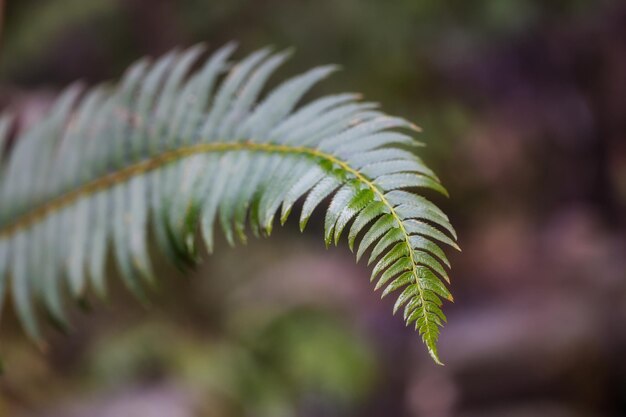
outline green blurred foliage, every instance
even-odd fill
[[[195,337],[170,324],[159,321],[146,324],[127,330],[101,334],[85,358],[87,380],[101,387],[122,386],[137,382],[154,380],[165,376],[202,393],[202,397],[209,399],[202,405],[208,409],[219,404],[219,409],[229,409],[233,415],[284,416],[295,415],[297,405],[308,397],[319,398],[333,408],[342,408],[363,399],[372,387],[375,373],[375,361],[373,353],[364,341],[336,322],[334,318],[312,310],[296,310],[279,316],[262,326],[230,329],[229,336],[217,340]]]

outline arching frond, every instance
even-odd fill
[[[0,300],[9,291],[22,324],[32,338],[40,339],[36,307],[41,304],[55,321],[65,322],[63,300],[66,287],[73,297],[81,297],[88,288],[105,295],[105,261],[111,253],[127,287],[140,298],[155,278],[148,253],[147,236],[151,228],[159,249],[180,266],[196,263],[198,228],[209,251],[213,251],[215,230],[219,226],[230,243],[247,239],[246,231],[270,235],[277,213],[284,224],[297,200],[304,199],[300,220],[302,230],[317,207],[330,197],[325,213],[324,236],[327,245],[338,242],[343,234],[359,258],[369,251],[368,262],[374,264],[372,278],[383,295],[398,293],[393,312],[402,309],[407,324],[415,324],[434,360],[439,363],[436,344],[445,317],[441,309],[442,299],[453,300],[442,280],[448,281],[449,263],[441,247],[447,245],[456,248],[456,234],[445,214],[415,190],[428,190],[448,195],[437,177],[414,152],[419,144],[409,135],[418,128],[401,118],[386,116],[374,104],[360,102],[357,94],[337,94],[298,105],[307,90],[336,70],[332,65],[316,68],[288,80],[261,97],[267,78],[289,55],[264,49],[253,53],[232,67],[228,61],[235,47],[229,44],[201,63],[202,47],[172,52],[153,62],[144,59],[131,66],[117,87],[101,86],[86,90],[77,84],[60,95],[42,122],[20,134],[9,151],[5,145],[10,125],[8,117],[0,120],[0,172]]]

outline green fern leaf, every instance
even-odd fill
[[[368,263],[374,263],[371,279],[384,296],[399,291],[393,313],[403,307],[405,323],[415,325],[435,362],[439,363],[436,343],[446,318],[441,309],[441,299],[453,300],[446,285],[450,264],[440,244],[458,249],[456,232],[445,214],[415,190],[429,190],[448,195],[435,173],[413,152],[421,145],[409,135],[420,129],[403,119],[385,115],[372,103],[359,102],[360,95],[348,93],[323,97],[306,104],[298,105],[310,88],[336,70],[334,66],[318,67],[286,81],[267,94],[261,94],[273,72],[287,59],[291,52],[272,53],[269,48],[254,52],[234,66],[227,62],[235,49],[230,43],[201,63],[202,46],[171,52],[155,61],[142,60],[131,66],[117,87],[99,86],[87,90],[78,84],[67,89],[38,124],[19,134],[12,146],[8,146],[13,116],[0,116],[0,302],[10,292],[15,310],[27,333],[41,343],[37,312],[41,305],[55,324],[66,325],[65,298],[82,299],[89,289],[106,298],[106,260],[111,256],[126,286],[143,302],[156,279],[149,255],[148,235],[154,234],[156,247],[183,270],[198,262],[197,235],[201,235],[208,250],[212,253],[217,226],[230,244],[247,240],[247,232],[270,235],[278,212],[281,224],[286,222],[297,201],[304,200],[299,223],[303,230],[315,209],[325,205],[324,232],[325,245],[337,244],[346,229],[350,250],[358,241],[357,260],[370,250]]]

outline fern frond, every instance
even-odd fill
[[[438,178],[413,151],[419,144],[408,133],[420,130],[403,119],[384,115],[372,103],[361,103],[357,94],[341,94],[321,98],[297,107],[300,100],[312,86],[336,70],[333,66],[318,67],[284,82],[261,98],[261,93],[270,74],[289,56],[288,52],[273,54],[268,48],[255,52],[232,67],[228,61],[235,47],[229,44],[201,63],[202,47],[172,52],[153,62],[142,60],[130,67],[117,87],[100,86],[87,90],[78,85],[70,87],[54,104],[43,121],[21,134],[0,161],[0,300],[10,291],[19,318],[30,337],[41,340],[36,309],[41,304],[56,322],[65,323],[64,302],[65,288],[78,299],[90,288],[105,296],[105,261],[111,253],[127,287],[142,300],[155,279],[148,253],[148,234],[151,227],[158,247],[171,261],[184,268],[196,263],[198,228],[209,251],[213,251],[215,227],[221,228],[228,242],[246,241],[248,229],[257,235],[271,233],[276,214],[284,224],[297,200],[304,199],[299,225],[304,228],[315,209],[331,196],[324,220],[325,244],[336,243],[346,233],[351,249],[356,245],[357,259],[370,250],[369,263],[374,263],[372,278],[385,296],[394,291],[399,293],[394,312],[402,308],[405,322],[415,325],[435,362],[439,363],[436,344],[444,318],[441,299],[453,300],[443,281],[450,266],[441,245],[456,247],[456,234],[447,217],[437,206],[413,191],[428,189],[448,195]],[[0,120],[0,152],[4,152],[10,124],[8,117]]]

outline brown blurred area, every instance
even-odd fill
[[[439,202],[457,228],[463,253],[451,253],[454,303],[444,306],[449,319],[439,342],[445,367],[434,366],[416,334],[390,313],[393,302],[373,292],[366,266],[356,263],[346,245],[326,251],[322,245],[320,213],[302,236],[293,220],[267,240],[252,240],[245,246],[230,249],[224,241],[188,278],[154,257],[164,281],[146,311],[126,293],[111,270],[111,301],[90,303],[87,314],[75,309],[72,328],[65,334],[50,330],[48,349],[42,353],[26,340],[9,312],[2,323],[0,349],[6,370],[0,381],[0,416],[43,417],[175,416],[544,417],[626,416],[626,122],[626,1],[576,0],[379,1],[375,0],[7,0],[0,49],[0,107],[18,113],[20,127],[35,123],[59,90],[77,79],[90,84],[116,79],[133,60],[204,41],[212,51],[231,39],[239,42],[239,57],[266,44],[297,50],[290,62],[273,79],[273,83],[316,65],[334,62],[344,69],[314,90],[315,96],[330,92],[359,91],[391,113],[405,117],[423,126],[424,158],[439,175],[453,197]]]

